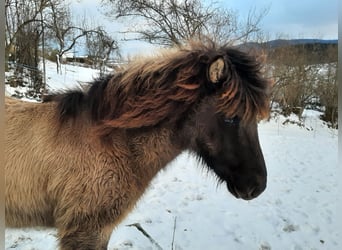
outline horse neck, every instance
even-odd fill
[[[142,177],[141,184],[144,185],[148,184],[158,172],[162,169],[171,161],[184,150],[178,142],[177,142],[174,130],[169,127],[161,127],[155,128],[144,128],[131,130],[127,131],[127,137],[129,144],[128,146],[134,162],[134,166],[137,176]]]

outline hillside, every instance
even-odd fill
[[[331,40],[309,39],[294,39],[292,40],[278,39],[276,40],[269,41],[262,43],[249,43],[241,45],[238,47],[248,50],[258,50],[263,49],[268,55],[269,60],[276,61],[277,55],[283,51],[291,52],[292,51],[300,51],[304,53],[307,60],[308,64],[323,64],[328,63],[337,62],[338,58],[338,40]]]

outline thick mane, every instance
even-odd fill
[[[158,56],[136,60],[117,70],[115,74],[97,80],[92,83],[88,90],[84,92],[80,90],[59,94],[48,98],[44,101],[58,100],[58,119],[62,122],[70,118],[74,118],[84,111],[88,112],[92,120],[96,122],[103,131],[113,128],[136,128],[146,126],[152,126],[164,121],[177,119],[205,96],[212,95],[218,95],[218,112],[222,112],[230,117],[242,113],[243,120],[249,120],[254,118],[258,115],[263,117],[268,111],[268,82],[263,79],[260,74],[260,66],[253,57],[232,48],[218,47],[214,44],[190,43],[190,45],[178,50],[165,52]],[[214,84],[208,80],[208,65],[219,57],[223,57],[230,73],[228,78]]]
[[[226,80],[223,84],[222,91],[218,103],[218,112],[222,112],[228,117],[240,116],[242,121],[247,123],[256,119],[254,118],[263,119],[269,115],[270,106],[269,108],[269,98],[271,87],[271,82],[262,76],[262,64],[253,56],[235,49],[227,48],[226,51],[227,58],[226,59],[229,63],[231,77]]]

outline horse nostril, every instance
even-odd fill
[[[247,184],[243,186],[235,185],[233,183],[229,182],[227,184],[228,189],[236,198],[240,198],[246,200],[250,200],[255,198],[258,196],[265,190],[266,186],[266,181],[261,181],[263,182],[260,182],[252,184]]]
[[[242,191],[241,190],[239,191],[235,186],[234,189],[234,195],[236,198],[240,198],[246,200],[250,200],[255,198],[261,194],[264,190],[265,189],[258,186],[252,186],[246,190]]]
[[[247,193],[247,197],[250,199],[256,198],[258,196],[265,190],[266,186],[267,185],[256,185],[252,187],[251,187]]]
[[[247,192],[247,196],[248,198],[252,198],[255,196],[252,194],[255,194],[256,188],[257,187],[254,187],[250,188],[251,189]]]
[[[235,197],[240,198],[241,198],[245,200],[250,200],[256,197],[259,193],[257,191],[257,187],[253,186],[255,187],[252,187],[248,190],[243,192],[236,190],[237,196]]]

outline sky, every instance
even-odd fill
[[[252,0],[216,0],[217,5],[237,12],[238,16],[241,21],[246,20],[249,11],[254,9],[258,13],[264,9],[268,9],[266,16],[261,20],[260,27],[269,40],[281,38],[286,39],[308,38],[327,39],[338,39],[338,0]],[[72,1],[71,9],[75,16],[81,16],[85,14],[97,24],[102,26],[114,37],[119,38],[123,36],[117,33],[123,31],[126,27],[130,27],[131,23],[121,23],[109,19],[103,15],[103,10],[108,11],[109,9],[100,7],[100,0],[80,0],[76,1]],[[133,55],[140,51],[147,51],[154,47],[146,43],[138,42],[126,42],[122,41],[119,45],[121,45],[123,55]]]
[[[325,1],[319,0],[249,0],[238,1],[228,0],[221,0],[220,4],[229,8],[237,10],[242,18],[247,16],[250,9],[262,10],[264,8],[269,8],[268,14],[264,18],[262,21],[261,26],[266,33],[270,33],[272,39],[280,35],[291,38],[307,38],[330,39],[337,39],[338,35],[338,0],[329,0]]]

